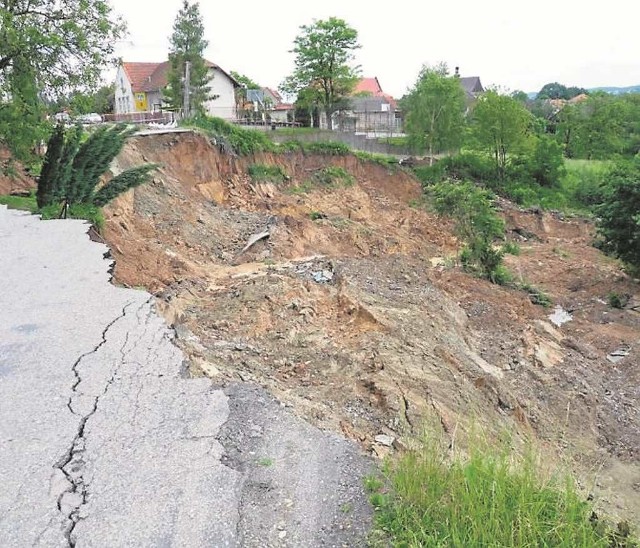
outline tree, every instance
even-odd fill
[[[475,135],[480,145],[492,153],[499,178],[504,180],[508,154],[513,151],[526,140],[528,130],[531,118],[530,114],[522,104],[511,97],[498,94],[495,90],[490,90],[481,97],[476,104],[473,111],[473,123]]]
[[[47,129],[40,112],[35,111],[42,108],[42,98],[59,95],[72,88],[89,84],[98,80],[101,72],[113,59],[114,46],[124,30],[124,25],[114,16],[109,0],[0,0],[0,140],[6,141],[18,157],[22,157],[42,139]]]
[[[609,189],[606,194],[604,202],[595,210],[599,218],[598,229],[604,241],[604,249],[612,253],[636,268],[640,268],[640,159],[635,159],[635,161],[619,164],[611,171],[609,178]]]
[[[210,80],[209,67],[203,57],[204,51],[208,45],[208,41],[204,39],[204,26],[198,3],[190,3],[189,0],[185,0],[174,22],[169,57],[170,66],[168,76],[168,86],[165,92],[165,99],[172,109],[181,109],[184,104],[186,63],[189,62],[189,94],[190,100],[189,112],[183,113],[186,117],[204,113],[204,103],[211,99],[209,84]]]
[[[83,131],[81,125],[67,131],[61,123],[56,128],[48,143],[47,152],[38,183],[37,200],[39,208],[64,203],[63,212],[69,205],[80,204],[90,204],[101,207],[121,193],[146,181],[151,171],[157,167],[154,163],[124,171],[98,190],[96,188],[102,175],[107,171],[112,161],[122,148],[125,141],[135,129],[124,125],[102,126],[96,130],[82,143]]]
[[[422,150],[426,150],[429,156],[430,165],[432,165],[434,153],[453,148],[459,146],[463,135],[465,108],[465,95],[458,78],[449,76],[446,65],[442,64],[436,68],[423,67],[413,88],[403,101],[403,108],[406,112],[405,129],[413,146]]]
[[[282,90],[291,94],[298,95],[304,91],[306,99],[313,97],[315,104],[323,110],[326,116],[328,128],[332,130],[332,114],[344,107],[357,81],[359,69],[351,65],[354,59],[354,51],[360,47],[357,40],[357,31],[349,26],[344,20],[332,17],[326,20],[316,20],[310,25],[302,25],[300,34],[295,38],[292,53],[296,54],[294,71],[281,85]]]
[[[545,84],[538,93],[535,99],[561,99],[568,100],[579,95],[588,93],[586,89],[577,87],[567,87],[556,82]]]
[[[261,86],[247,76],[231,70],[230,74],[232,78],[233,78],[245,88],[243,89],[253,89],[251,90],[261,89]]]
[[[529,97],[527,93],[521,90],[514,90],[510,95],[511,97],[520,102],[526,105],[529,101]]]

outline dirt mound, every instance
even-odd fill
[[[623,274],[617,265],[589,245],[594,230],[589,222],[519,209],[506,202],[501,205],[513,240],[520,243],[522,254],[507,261],[516,278],[545,292],[574,319],[558,328],[548,317],[551,311],[532,304],[525,292],[499,287],[471,277],[453,266],[458,244],[449,224],[420,206],[421,188],[408,172],[349,157],[306,156],[300,153],[242,158],[222,153],[198,134],[148,136],[133,139],[119,157],[115,171],[147,161],[163,164],[152,182],[118,199],[107,210],[105,234],[116,259],[116,279],[131,286],[144,285],[156,293],[163,312],[176,327],[181,346],[191,355],[191,372],[224,381],[256,380],[310,422],[346,433],[380,456],[391,450],[373,440],[377,434],[388,434],[400,449],[427,424],[435,424],[453,437],[471,421],[497,432],[505,428],[524,436],[535,434],[553,455],[564,454],[583,476],[586,488],[604,494],[608,511],[624,516],[640,515],[639,473],[638,361],[640,324],[638,284]],[[290,179],[279,184],[254,182],[247,174],[250,163],[279,165]],[[354,177],[356,184],[325,186],[313,182],[313,175],[330,165],[344,169]],[[611,292],[632,296],[626,309],[612,309],[607,301]]]
[[[14,193],[23,193],[28,192],[36,187],[36,183],[34,179],[26,173],[23,166],[18,162],[12,159],[12,155],[8,149],[0,144],[0,195],[6,195]]]

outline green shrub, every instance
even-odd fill
[[[355,182],[355,178],[347,171],[344,168],[336,166],[328,166],[315,172],[312,179],[317,184],[325,186],[344,186],[342,187],[352,186]]]
[[[608,294],[608,302],[611,307],[619,309],[624,309],[629,302],[631,297],[629,294],[623,294],[613,291]]]
[[[602,249],[618,257],[633,267],[640,269],[640,156],[632,162],[621,162],[615,165],[609,174],[608,187],[601,205],[597,206],[596,212],[600,219],[598,223],[598,232],[603,240]]]
[[[439,547],[486,547],[517,548],[543,546],[570,548],[608,548],[612,546],[637,546],[633,540],[614,531],[604,523],[594,519],[593,507],[579,495],[572,479],[556,475],[551,477],[541,472],[538,463],[540,458],[531,451],[523,458],[516,458],[505,444],[494,447],[481,440],[473,443],[468,457],[458,454],[451,457],[445,440],[427,439],[421,449],[409,452],[396,461],[385,463],[383,481],[369,477],[366,488],[372,493],[370,499],[375,509],[375,522],[372,542],[374,546]]]
[[[491,192],[480,188],[471,182],[456,183],[452,182],[440,182],[428,188],[427,192],[431,196],[434,209],[440,214],[452,217],[456,223],[456,232],[466,245],[460,256],[461,263],[466,270],[477,274],[488,279],[494,283],[505,284],[509,278],[507,271],[502,267],[503,253],[501,249],[493,246],[494,239],[504,238],[504,221],[497,213],[493,204],[495,197]]]
[[[521,249],[518,243],[512,241],[508,241],[502,246],[502,250],[504,254],[509,254],[515,256],[519,256],[521,252]]]
[[[361,160],[376,163],[389,168],[397,168],[399,165],[398,160],[394,156],[382,154],[366,152],[364,151],[353,151],[354,155]]]
[[[252,180],[259,182],[264,182],[281,183],[289,178],[285,171],[281,166],[277,165],[255,164],[248,165],[248,173]]]
[[[227,143],[231,147],[232,151],[239,155],[248,155],[260,152],[273,152],[277,151],[277,147],[263,131],[247,129],[231,124],[220,118],[204,116],[199,116],[182,122],[186,126],[201,129],[207,133],[210,137],[214,138],[221,148],[224,149]]]
[[[344,156],[351,153],[351,148],[347,145],[341,142],[328,141],[326,142],[318,142],[304,143],[303,147],[304,151],[311,154],[315,154],[335,156]]]
[[[550,307],[553,304],[551,298],[541,290],[537,288],[526,282],[522,282],[516,285],[516,287],[521,290],[526,292],[531,302],[536,305],[540,305],[546,308]]]

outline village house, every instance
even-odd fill
[[[165,106],[163,99],[163,93],[168,83],[169,61],[159,63],[123,62],[119,65],[116,76],[115,91],[115,115],[126,115],[132,113],[152,113],[162,111]],[[205,110],[208,115],[230,120],[236,120],[236,95],[235,90],[240,87],[239,83],[224,70],[210,61],[206,61],[210,76],[210,93],[213,98],[205,103]]]

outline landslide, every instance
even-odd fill
[[[321,427],[341,431],[381,457],[392,450],[374,440],[379,433],[394,437],[394,449],[401,449],[427,425],[435,425],[453,438],[470,423],[496,433],[509,429],[520,439],[533,434],[551,458],[564,457],[609,514],[633,520],[640,514],[640,403],[638,284],[623,273],[618,264],[591,247],[593,228],[591,222],[520,209],[505,201],[500,204],[512,239],[521,245],[522,254],[507,261],[516,278],[542,290],[574,317],[560,328],[549,321],[550,310],[532,304],[525,292],[493,285],[462,272],[452,261],[459,247],[450,223],[424,208],[420,184],[407,172],[351,157],[309,156],[299,153],[239,157],[222,152],[201,135],[186,133],[131,138],[113,167],[114,173],[147,161],[162,164],[151,182],[120,197],[106,209],[105,237],[115,258],[115,280],[130,286],[144,286],[156,294],[159,308],[175,328],[193,374],[209,376],[218,382],[253,381],[263,385],[300,416]],[[355,184],[326,186],[307,182],[328,165],[344,168],[355,178]],[[290,179],[278,184],[253,181],[247,174],[250,164],[279,165]],[[607,302],[611,292],[631,297],[625,309],[613,309]],[[614,364],[607,356],[616,351],[624,356]]]

